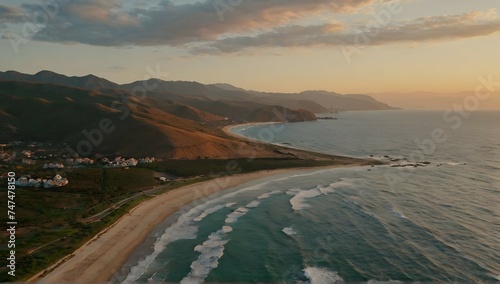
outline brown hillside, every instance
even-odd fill
[[[102,120],[107,119],[112,122],[113,132],[102,135],[102,141],[93,147],[93,153],[119,154],[126,156],[153,156],[163,158],[179,158],[192,159],[209,157],[214,158],[228,158],[247,157],[254,149],[260,157],[272,157],[278,155],[263,146],[254,146],[246,142],[240,142],[230,138],[217,137],[213,129],[209,129],[197,122],[168,113],[158,107],[151,107],[158,103],[150,98],[143,101],[134,99],[128,104],[116,104],[111,107],[118,96],[54,85],[45,84],[0,82],[0,124],[0,142],[7,142],[15,140],[34,141],[51,141],[57,144],[67,143],[76,150],[79,142],[91,140],[81,132],[88,131],[95,134]],[[190,107],[186,109],[206,119],[216,117]]]

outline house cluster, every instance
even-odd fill
[[[101,161],[105,166],[110,167],[126,167],[135,166],[139,163],[138,162],[135,158],[124,159],[126,158],[121,157],[117,157],[113,160],[111,160],[107,158],[103,158]]]
[[[53,159],[61,156],[62,152],[61,150],[53,149],[45,149],[41,147],[47,146],[51,146],[51,143],[40,143],[34,142],[29,144],[21,141],[14,141],[12,142],[0,144],[0,162],[6,163],[11,163],[16,162],[21,163],[27,165],[32,165],[36,164],[36,160],[40,160]]]
[[[56,175],[53,179],[45,179],[39,178],[35,179],[30,176],[23,176],[16,180],[16,185],[22,187],[40,187],[49,188],[58,187],[62,187],[68,184],[69,182],[66,178],[62,178],[60,175]]]
[[[60,163],[45,163],[43,167],[43,169],[60,169],[64,168],[64,164]]]
[[[131,158],[124,158],[119,156],[112,160],[111,160],[107,158],[102,158],[101,161],[105,166],[110,167],[131,167],[136,166],[141,163],[151,163],[155,161],[155,157],[148,157],[139,159]]]
[[[21,152],[23,153],[22,154],[28,158],[29,158],[35,153],[29,150],[25,150]]]
[[[95,161],[92,159],[86,157],[84,158],[74,158],[76,159],[70,158],[66,159],[67,164],[70,165],[74,166],[83,165],[94,165]]]
[[[147,158],[143,158],[139,159],[139,163],[141,164],[146,163],[151,163],[155,162],[155,158],[153,157],[145,157]]]

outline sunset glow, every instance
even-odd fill
[[[274,92],[298,92],[310,89],[319,89],[343,93],[389,93],[430,92],[447,93],[473,91],[478,83],[478,76],[499,75],[500,55],[497,50],[500,45],[500,20],[497,14],[499,6],[495,1],[417,1],[339,0],[250,2],[246,1],[203,1],[199,2],[167,1],[62,1],[46,19],[40,16],[38,21],[42,23],[33,30],[26,15],[48,14],[38,5],[9,0],[0,5],[2,39],[0,43],[2,58],[1,69],[32,73],[45,69],[70,75],[85,75],[90,73],[120,83],[126,83],[144,78],[145,66],[160,65],[162,70],[169,74],[169,80],[197,81],[203,83],[229,83],[246,89]],[[494,101],[494,108],[500,108],[500,102]]]

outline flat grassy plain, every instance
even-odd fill
[[[247,159],[218,160],[216,159],[203,159],[194,161],[190,160],[169,160],[142,165],[144,167],[149,168],[159,172],[166,172],[180,177],[201,176],[222,176],[241,173],[245,173],[265,170],[282,169],[304,167],[315,167],[339,165],[347,165],[356,162],[356,159],[341,157],[337,159],[312,160],[281,158],[283,159],[271,158]]]

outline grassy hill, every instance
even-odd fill
[[[324,113],[330,110],[382,110],[393,109],[393,107],[378,101],[367,95],[343,95],[332,92],[322,91],[307,91],[300,93],[271,93],[251,91],[236,87],[229,84],[204,84],[188,81],[166,81],[158,79],[151,79],[144,81],[137,81],[127,84],[120,85],[102,78],[92,75],[80,76],[67,76],[49,71],[41,71],[33,75],[24,74],[14,71],[8,71],[0,73],[0,80],[49,83],[98,91],[109,93],[113,93],[126,90],[131,91],[138,87],[151,86],[148,92],[148,97],[152,98],[167,99],[175,101],[200,100],[205,102],[214,101],[237,101],[247,103],[257,103],[262,106],[280,105],[292,109],[301,109],[316,113]]]
[[[101,92],[50,84],[18,82],[0,82],[0,141],[6,142],[15,140],[36,141],[51,141],[57,144],[67,143],[76,149],[81,141],[96,141],[100,142],[93,146],[93,153],[116,154],[127,156],[153,156],[163,158],[192,159],[203,158],[232,158],[243,157],[255,149],[260,157],[275,157],[280,155],[263,145],[251,145],[223,135],[215,128],[205,126],[204,122],[219,121],[228,113],[233,112],[237,116],[254,121],[264,121],[272,118],[273,114],[267,109],[265,117],[253,115],[254,108],[243,105],[236,109],[232,103],[217,102],[217,107],[213,110],[216,114],[185,105],[164,100],[147,98],[142,100],[122,94],[106,94]],[[100,137],[96,133],[104,119],[107,123],[106,129],[113,129]],[[281,109],[288,113],[296,113],[291,110]],[[255,107],[262,107],[256,103]],[[92,134],[86,136],[84,132]]]

